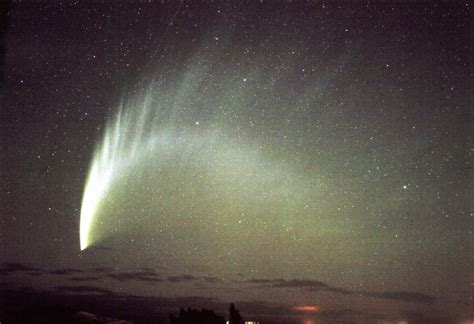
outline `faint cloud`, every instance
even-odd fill
[[[109,290],[98,287],[92,286],[60,286],[56,287],[56,290],[60,292],[79,293],[86,293],[105,294],[111,294],[113,293]]]
[[[387,292],[366,292],[362,294],[372,297],[381,299],[400,300],[398,301],[411,302],[429,304],[435,303],[436,298],[431,296],[420,293],[415,292],[393,291],[389,291]]]
[[[154,282],[161,282],[162,280],[159,274],[153,271],[139,271],[141,270],[134,272],[125,272],[111,273],[107,274],[107,276],[113,279],[121,281],[131,281]]]
[[[57,269],[48,271],[49,274],[60,275],[72,275],[80,273],[84,272],[83,271],[78,269],[66,268],[62,268],[64,269]]]
[[[306,288],[317,289],[328,288],[329,286],[321,281],[311,280],[303,280],[295,279],[291,280],[281,279],[251,279],[247,282],[262,285],[265,287],[286,288]]]
[[[15,273],[26,273],[32,275],[39,275],[43,273],[42,270],[34,266],[28,264],[14,263],[6,263],[1,266],[0,271],[0,275],[7,275]]]
[[[193,276],[189,275],[182,275],[178,276],[172,276],[168,277],[168,281],[175,283],[187,282],[196,280],[197,278]]]
[[[74,277],[68,278],[68,280],[73,281],[79,282],[88,281],[94,281],[102,279],[100,278],[102,277],[92,276],[88,276],[84,277]]]
[[[437,301],[435,297],[416,292],[396,291],[375,292],[354,290],[333,286],[332,286],[321,281],[313,280],[303,280],[295,279],[291,280],[281,279],[248,279],[247,283],[257,284],[261,287],[268,288],[300,288],[315,292],[323,291],[345,295],[355,295],[364,296],[381,299],[392,300],[425,304],[431,304]]]
[[[198,278],[201,280],[209,283],[216,283],[223,282],[223,280],[221,278],[209,276],[203,276]]]

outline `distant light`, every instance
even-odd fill
[[[320,307],[316,305],[302,305],[300,306],[296,306],[292,307],[292,310],[303,312],[316,312],[320,311]]]

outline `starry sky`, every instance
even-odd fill
[[[0,255],[2,318],[14,318],[40,300],[49,313],[38,311],[37,316],[58,316],[57,308],[92,311],[117,318],[160,319],[182,306],[207,307],[224,314],[230,302],[235,302],[244,318],[255,318],[277,323],[323,323],[330,320],[357,320],[456,323],[474,318],[474,294],[472,133],[471,8],[467,2],[432,3],[421,2],[219,1],[90,2],[2,2],[1,120],[2,140]]]

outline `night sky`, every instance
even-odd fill
[[[431,2],[247,1],[55,2],[2,2],[1,148],[0,261],[0,319],[40,319],[80,310],[123,319],[161,319],[183,307],[212,308],[222,315],[234,301],[244,318],[289,323],[322,323],[332,320],[376,320],[443,323],[460,323],[474,318],[473,187],[472,91],[471,6],[466,2]]]

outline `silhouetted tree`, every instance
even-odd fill
[[[238,308],[237,310],[235,306],[233,303],[230,305],[229,314],[229,318],[230,324],[242,324],[244,323],[242,318],[240,314]]]

